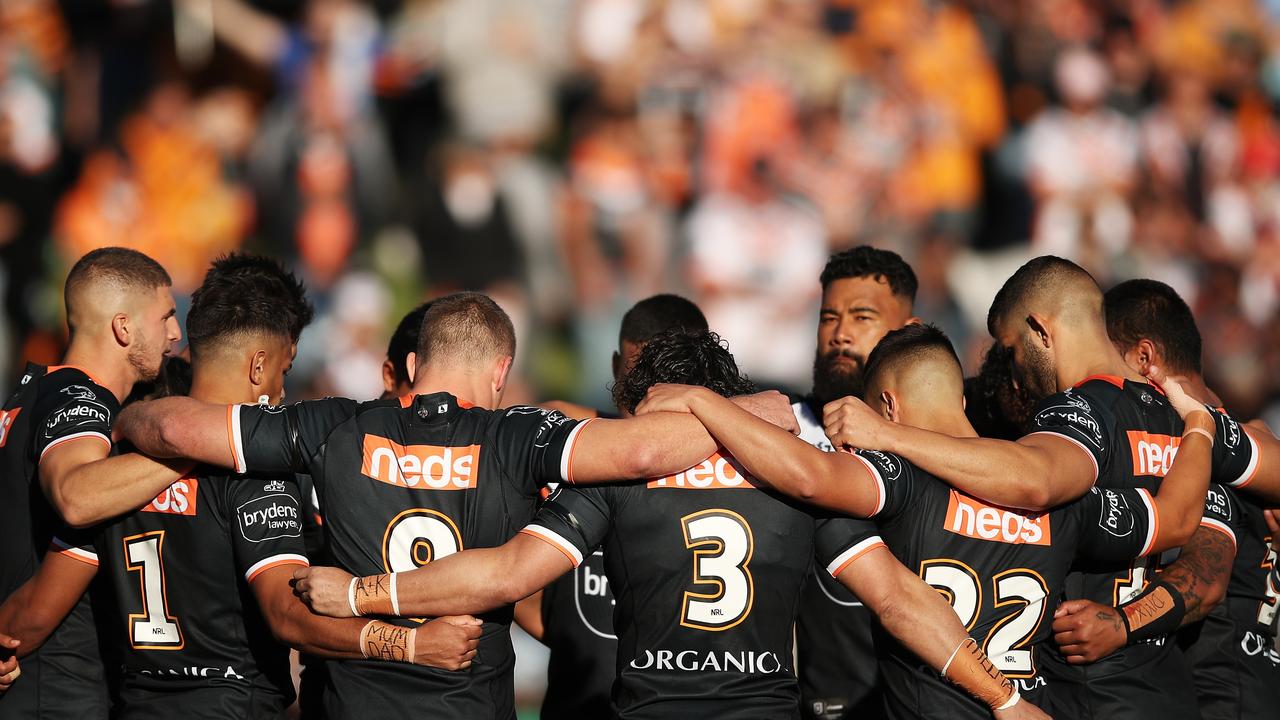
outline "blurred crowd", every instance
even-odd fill
[[[517,319],[523,395],[558,396],[604,406],[620,315],[633,301],[672,290],[695,299],[756,381],[804,391],[811,375],[819,273],[829,252],[863,242],[896,250],[914,264],[922,285],[916,313],[937,322],[965,349],[971,370],[986,343],[985,312],[998,286],[1027,257],[1048,252],[1077,260],[1104,284],[1145,275],[1173,284],[1196,310],[1206,341],[1207,376],[1235,413],[1247,416],[1280,408],[1280,0],[376,0],[5,0],[0,5],[0,271],[8,319],[0,345],[6,385],[20,356],[53,361],[63,339],[60,290],[69,263],[90,248],[113,243],[143,249],[169,268],[180,294],[195,288],[210,258],[235,248],[269,252],[303,274],[321,311],[290,378],[290,396],[376,396],[387,335],[402,313],[424,298],[463,287],[488,291]]]

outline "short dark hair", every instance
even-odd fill
[[[1191,309],[1172,287],[1159,281],[1147,279],[1135,279],[1118,284],[1104,295],[1104,312],[1108,334],[1113,342],[1126,351],[1135,346],[1143,338],[1150,340],[1158,349],[1168,370],[1175,373],[1202,372],[1202,339]]]
[[[960,362],[951,343],[943,331],[933,324],[913,323],[887,333],[869,354],[863,371],[864,387],[868,388],[873,387],[879,374],[892,368],[930,353],[941,352],[949,356],[960,368]]]
[[[200,287],[193,293],[192,304],[187,317],[187,334],[193,360],[231,335],[259,333],[287,338],[296,343],[302,331],[312,320],[314,312],[303,285],[294,274],[285,270],[276,260],[260,255],[233,253],[219,257],[213,262]]]
[[[90,251],[80,258],[71,268],[64,287],[64,299],[69,317],[72,313],[74,298],[78,292],[92,283],[104,283],[131,290],[151,291],[159,287],[172,287],[172,279],[160,264],[148,256],[136,250],[120,247],[105,247]]]
[[[965,379],[966,416],[980,436],[997,439],[1016,440],[1025,434],[1024,430],[1031,418],[1036,403],[1027,391],[1016,386],[1013,370],[1013,349],[994,343],[986,351],[978,375]]]
[[[686,298],[673,294],[658,294],[640,301],[630,308],[623,317],[620,330],[620,340],[640,344],[646,342],[659,333],[674,329],[705,332],[709,329],[706,317],[696,304]]]
[[[389,341],[387,352],[387,360],[391,361],[396,384],[408,384],[411,380],[408,375],[407,362],[407,355],[411,352],[416,352],[419,342],[419,336],[423,318],[433,302],[428,301],[419,305],[404,316],[399,323]]]
[[[652,386],[659,383],[675,383],[703,386],[727,397],[755,392],[755,386],[747,377],[741,374],[733,357],[717,333],[706,331],[670,330],[656,335],[649,339],[641,351],[633,367],[613,386],[613,396],[616,406],[632,413]]]
[[[1021,266],[1004,284],[997,293],[990,307],[987,321],[988,331],[994,337],[998,336],[997,326],[1007,315],[1023,305],[1038,293],[1053,293],[1059,291],[1068,280],[1087,280],[1096,286],[1096,282],[1088,272],[1074,262],[1056,256],[1047,255],[1034,258]]]
[[[918,288],[918,280],[912,268],[900,255],[892,251],[880,249],[867,245],[861,245],[831,255],[820,277],[821,286],[825,290],[833,282],[841,279],[869,277],[878,280],[883,277],[894,295],[914,303]]]
[[[469,362],[486,362],[499,356],[515,356],[516,341],[513,324],[508,315],[489,296],[476,292],[458,292],[435,299],[424,314],[419,332],[417,355],[424,360],[417,364],[421,367],[428,362],[447,362],[460,359]]]

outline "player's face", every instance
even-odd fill
[[[817,333],[817,346],[814,365],[814,395],[817,400],[824,402],[848,395],[860,395],[862,371],[869,353],[887,332],[903,327],[911,318],[911,308],[908,302],[894,295],[886,281],[870,277],[837,279],[828,285],[823,294]]]
[[[1000,336],[996,341],[1004,348],[1012,351],[1013,375],[1018,387],[1026,391],[1033,400],[1037,402],[1057,392],[1057,384],[1054,360],[1049,351],[1037,342],[1037,338],[1024,323],[1014,323],[1007,321],[1000,323]]]
[[[128,359],[140,380],[150,382],[158,377],[165,358],[171,353],[173,345],[181,339],[181,331],[177,320],[175,303],[169,287],[158,287],[140,303],[138,309],[130,318],[134,337],[128,349]]]
[[[280,405],[285,398],[284,382],[296,356],[296,345],[285,339],[274,339],[268,346],[268,351],[263,363],[263,383],[260,387],[261,394],[268,396],[270,405]]]

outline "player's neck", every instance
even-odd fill
[[[900,420],[905,424],[913,425],[922,429],[953,437],[978,437],[977,433],[973,428],[962,408],[934,407],[924,408],[919,417],[904,418]]]
[[[1222,401],[1206,384],[1202,375],[1198,373],[1180,373],[1171,375],[1171,378],[1179,382],[1188,396],[1202,403],[1217,407],[1222,407]]]
[[[471,403],[480,408],[493,409],[492,392],[487,375],[481,378],[481,373],[471,372],[464,369],[450,368],[420,368],[415,378],[412,392],[417,396],[439,392],[447,392],[459,400]]]
[[[108,390],[121,402],[128,396],[137,380],[136,372],[125,356],[119,353],[117,348],[103,348],[92,338],[82,335],[73,337],[61,364],[78,368],[90,375],[93,380]]]
[[[1056,358],[1057,380],[1057,390],[1062,391],[1069,389],[1087,378],[1100,375],[1115,376],[1141,382],[1143,379],[1127,365],[1120,354],[1106,336],[1095,337],[1091,334],[1073,342],[1060,347]]]
[[[254,395],[252,387],[245,381],[236,376],[241,374],[228,368],[218,367],[218,363],[209,363],[193,363],[190,397],[207,403],[225,405],[257,402],[258,397]]]

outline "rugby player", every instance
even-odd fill
[[[382,365],[381,369],[384,391],[380,399],[390,399],[400,397],[411,392],[412,386],[412,379],[409,373],[407,362],[408,355],[416,350],[423,317],[431,304],[430,300],[419,305],[405,315],[398,324],[388,344],[387,356]]]
[[[0,597],[7,597],[47,571],[49,580],[89,559],[76,548],[80,540],[69,526],[84,527],[146,504],[179,476],[178,466],[135,455],[112,456],[111,434],[120,404],[137,382],[155,380],[172,344],[181,339],[167,272],[143,253],[121,248],[104,248],[87,253],[70,270],[64,291],[70,342],[61,366],[27,365],[19,385],[0,413],[0,545]],[[107,697],[88,600],[79,600],[69,616],[48,612],[42,583],[35,593],[15,601],[0,631],[20,641],[16,654],[23,658],[24,679],[0,697],[0,717],[94,719],[107,717]]]
[[[615,599],[605,571],[603,552],[597,550],[585,557],[578,567],[515,605],[515,620],[523,629],[550,648],[546,691],[540,713],[541,720],[573,720],[586,717],[607,717],[610,711],[610,696],[615,674],[617,640],[613,623]],[[621,382],[624,374],[634,363],[644,345],[658,333],[676,329],[707,332],[706,318],[696,304],[675,294],[660,294],[639,301],[624,314],[619,331],[618,348],[611,357],[614,383]],[[573,417],[598,417],[602,413],[577,406],[551,403],[543,407],[554,407]]]
[[[301,503],[292,476],[227,477],[225,472],[194,468],[141,509],[107,525],[92,545],[76,549],[101,565],[78,564],[79,574],[63,576],[39,601],[66,613],[100,568],[105,583],[94,601],[104,653],[110,659],[113,718],[166,718],[175,706],[201,708],[201,718],[278,718],[294,699],[287,649],[271,637],[318,655],[341,658],[365,658],[367,640],[392,630],[383,623],[333,622],[310,613],[294,597],[290,584],[293,567],[308,564],[303,544]],[[192,397],[210,401],[279,400],[300,333],[313,314],[300,283],[272,260],[235,254],[216,261],[193,296],[188,322],[192,363]],[[419,632],[403,656],[385,659],[432,664],[452,670],[467,666],[480,632],[476,618],[448,618],[431,623]]]
[[[1227,518],[1218,535],[1208,534],[1199,541],[1211,544],[1174,562],[1161,573],[1166,581],[1188,589],[1182,592],[1187,607],[1178,640],[1193,671],[1202,716],[1208,720],[1262,717],[1280,707],[1280,657],[1275,650],[1275,617],[1280,588],[1267,570],[1277,564],[1263,505],[1246,493],[1223,488],[1217,500]],[[1171,287],[1154,280],[1132,280],[1113,287],[1104,297],[1108,333],[1129,365],[1140,372],[1155,364],[1177,379],[1193,398],[1213,408],[1221,405],[1216,395],[1207,387],[1201,374],[1202,339],[1190,309]],[[1114,611],[1087,600],[1073,600],[1060,607],[1054,626],[1065,654],[1084,662],[1110,655],[1128,642],[1125,625]],[[1227,443],[1249,442],[1254,431],[1246,431],[1224,416]],[[1212,557],[1214,562],[1196,561]]]
[[[1050,513],[1020,513],[993,506],[954,490],[895,455],[863,449],[854,454],[817,452],[696,389],[660,386],[651,391],[645,405],[668,410],[686,409],[702,420],[714,437],[757,478],[789,496],[857,517],[875,517],[879,529],[867,522],[834,520],[818,530],[819,560],[844,583],[857,584],[859,567],[844,560],[857,549],[886,543],[895,556],[950,600],[966,629],[1007,677],[1018,679],[1022,690],[1039,703],[1044,682],[1037,673],[1038,645],[1051,637],[1047,618],[1078,550],[1085,558],[1123,563],[1182,544],[1198,526],[1209,475],[1212,422],[1208,412],[1171,385],[1180,412],[1195,413],[1188,422],[1196,439],[1186,444],[1164,487],[1155,496],[1144,490],[1095,491]],[[964,413],[963,380],[958,360],[947,338],[933,326],[910,325],[886,335],[865,363],[866,400],[888,419],[964,438],[977,436]],[[942,683],[900,646],[879,638],[889,717],[982,718],[988,710]]]
[[[458,293],[435,300],[424,317],[417,350],[408,362],[416,394],[391,401],[357,402],[341,398],[297,403],[283,408],[207,404],[190,398],[169,398],[133,405],[121,416],[120,431],[143,451],[165,456],[183,456],[244,472],[308,472],[315,482],[334,563],[361,576],[405,571],[467,548],[496,546],[506,541],[531,519],[540,487],[550,482],[593,482],[667,474],[687,467],[714,452],[715,444],[695,419],[672,415],[629,421],[606,420],[574,421],[558,413],[526,406],[498,411],[516,345],[511,321],[490,298],[476,293]],[[513,656],[509,637],[510,607],[487,613],[476,660],[469,673],[458,674],[406,665],[360,661],[331,662],[325,705],[329,715],[401,717],[425,713],[447,717],[514,717]],[[403,645],[418,621],[402,620],[403,633],[382,638]],[[362,598],[378,589],[372,585],[359,591]]]
[[[836,446],[875,447],[901,455],[918,467],[970,495],[1001,506],[1040,511],[1074,500],[1096,485],[1110,489],[1157,488],[1176,451],[1184,424],[1163,396],[1127,366],[1107,335],[1100,289],[1089,274],[1069,261],[1047,255],[1027,262],[1002,286],[990,310],[987,327],[1000,346],[1011,349],[1017,383],[1039,401],[1029,434],[1015,442],[978,438],[959,438],[885,421],[855,397],[830,403],[823,416],[829,437]],[[1152,574],[1157,567],[1148,557],[1127,567],[1092,565],[1068,579],[1066,597],[1091,599],[1109,606],[1136,598],[1135,610],[1147,620],[1131,630],[1135,644],[1090,666],[1072,666],[1056,653],[1044,652],[1040,671],[1047,678],[1055,709],[1071,717],[1189,719],[1198,716],[1192,680],[1177,648],[1163,640],[1178,624],[1186,606],[1180,589]],[[1229,444],[1220,423],[1212,478],[1224,484],[1239,481],[1255,464],[1245,443]],[[1196,534],[1217,533],[1217,528],[1202,526]],[[1202,544],[1193,538],[1188,551]]]
[[[840,397],[861,395],[863,370],[869,353],[886,333],[918,320],[912,313],[918,282],[912,268],[896,253],[867,246],[860,246],[831,255],[820,277],[822,290],[813,373],[813,386],[810,395],[792,404],[802,439],[822,451],[834,450],[821,424],[822,406]],[[796,650],[803,716],[817,720],[869,720],[882,716],[877,660],[872,637],[870,613],[851,591],[815,564],[802,589],[796,625]]]
[[[607,574],[619,600],[615,620],[619,635],[618,677],[613,694],[615,714],[625,718],[714,717],[718,718],[799,717],[798,686],[790,666],[792,632],[800,585],[813,558],[814,517],[803,507],[761,489],[730,455],[718,453],[683,472],[625,486],[559,489],[522,533],[501,547],[464,552],[406,574],[356,579],[332,567],[299,570],[298,589],[316,611],[337,616],[373,613],[438,614],[466,607],[480,612],[521,598],[572,569],[597,546],[604,545]],[[886,550],[873,550],[853,561],[867,580],[861,590],[884,611],[884,623],[937,669],[951,662],[951,675],[995,707],[1011,704],[1003,716],[1045,717],[1026,703],[1018,703],[1006,678],[984,669],[985,657],[976,649],[949,657],[966,635],[942,597],[896,563]],[[694,383],[718,397],[750,392],[751,387],[715,334],[674,331],[652,338],[614,392],[619,406],[633,412],[647,389],[660,382]],[[349,588],[378,587],[373,597],[351,596]],[[639,423],[668,413],[653,413],[622,422]]]

